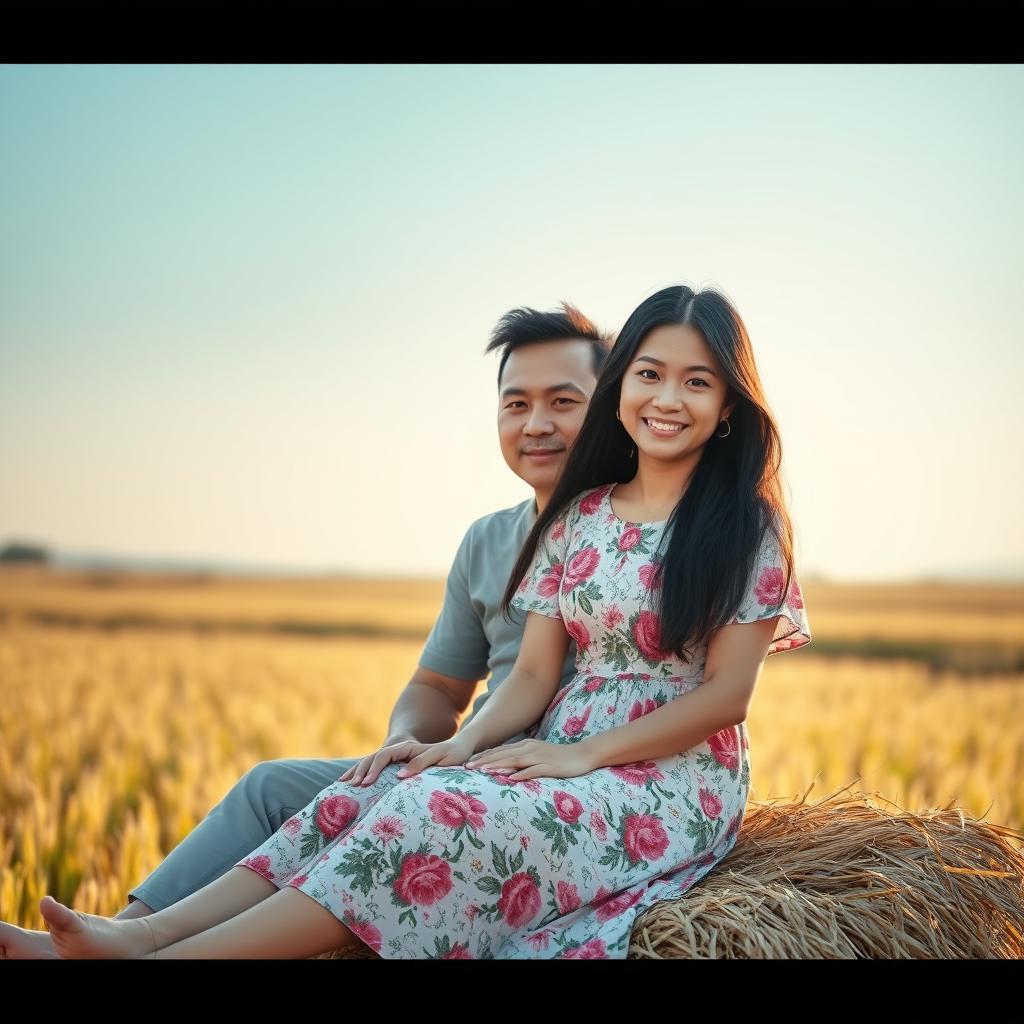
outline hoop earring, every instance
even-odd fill
[[[616,414],[617,418],[621,421],[621,417],[619,409],[617,407]]]
[[[635,446],[631,446],[629,453],[627,457],[628,459],[632,459],[634,455],[635,451]]]
[[[715,436],[721,438],[725,438],[731,435],[731,425],[728,418],[726,418],[719,422],[725,423],[728,428],[727,432],[724,434],[720,434],[716,432]]]

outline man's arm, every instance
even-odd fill
[[[463,537],[447,578],[442,610],[427,639],[416,670],[397,700],[389,720],[387,737],[382,748],[409,741],[422,744],[438,743],[451,738],[457,730],[459,719],[470,703],[479,680],[488,674],[489,646],[482,621],[470,594],[469,580],[473,541],[472,525]],[[385,765],[393,759],[405,759],[399,754],[377,752],[364,759],[342,776],[364,784],[372,783]]]
[[[422,743],[440,742],[453,736],[457,729],[459,719],[471,701],[478,681],[487,676],[490,646],[484,630],[480,612],[471,595],[470,578],[472,572],[474,529],[472,525],[464,535],[447,576],[442,609],[424,645],[417,670],[395,705],[388,727],[389,737],[413,738]]]
[[[355,784],[368,785],[375,781],[383,768],[394,761],[406,760],[412,752],[397,747],[403,744],[433,744],[449,739],[456,731],[459,718],[468,705],[476,688],[476,681],[459,679],[438,673],[420,665],[396,702],[390,718],[387,738],[379,750],[365,757],[349,768],[340,778]]]
[[[459,721],[471,701],[479,680],[467,680],[459,679],[419,666],[397,700],[388,723],[388,735],[384,745],[410,739],[423,743],[434,743],[449,739],[457,730]]]

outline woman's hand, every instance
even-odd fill
[[[435,745],[426,744],[410,739],[387,744],[374,753],[363,758],[344,773],[338,780],[368,786],[374,782],[384,767],[393,762],[404,762]]]
[[[407,778],[430,766],[446,766],[461,765],[473,754],[475,747],[473,739],[467,735],[461,735],[457,733],[453,738],[442,742],[431,744],[418,744],[419,749],[405,767],[398,772],[398,778]]]
[[[503,773],[511,780],[520,780],[540,777],[569,778],[587,774],[595,768],[578,744],[554,744],[534,739],[526,739],[506,746],[498,747],[472,757],[465,767]]]

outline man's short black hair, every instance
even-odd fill
[[[497,376],[499,387],[504,367],[511,353],[524,345],[561,340],[585,340],[591,342],[593,371],[597,378],[614,341],[612,336],[599,330],[593,322],[571,304],[563,301],[561,311],[541,312],[528,307],[519,307],[504,314],[492,332],[485,354],[499,348],[503,349]]]

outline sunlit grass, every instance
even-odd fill
[[[37,901],[47,892],[85,911],[111,914],[123,907],[128,889],[142,880],[256,762],[281,757],[351,757],[371,751],[383,740],[391,708],[416,665],[422,644],[417,631],[434,620],[442,589],[426,582],[402,586],[374,581],[362,594],[300,583],[216,584],[203,605],[200,584],[170,588],[111,585],[98,589],[130,615],[146,609],[165,618],[161,628],[108,629],[40,626],[20,614],[33,600],[39,609],[78,608],[85,617],[98,615],[100,602],[51,580],[50,586],[0,585],[0,708],[0,919],[42,928]],[[813,783],[810,799],[851,782],[911,810],[955,802],[972,813],[1021,830],[1024,823],[1024,675],[936,672],[927,662],[820,657],[813,647],[767,660],[749,718],[753,800],[798,798]],[[328,620],[408,627],[413,638],[307,637],[271,632],[205,632],[173,626],[174,616],[206,615],[212,627],[248,614],[255,625],[291,615],[322,621]],[[1001,618],[1009,642],[1015,602],[996,587],[995,597],[968,593],[964,602],[979,616]],[[817,618],[810,588],[805,588],[816,640],[820,621],[842,620],[845,594],[820,594]],[[925,618],[956,619],[951,597],[934,601],[919,613],[918,638],[930,636]],[[847,612],[869,601],[889,615],[888,598],[868,591]]]

